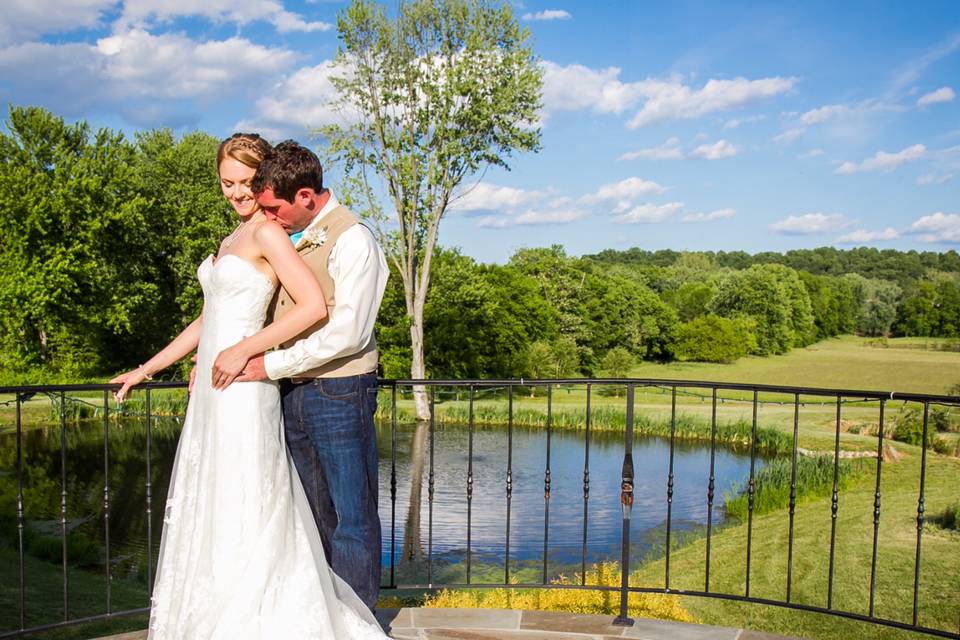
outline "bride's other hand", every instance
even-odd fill
[[[212,369],[212,376],[211,380],[213,388],[222,390],[228,387],[238,375],[242,373],[250,355],[244,345],[245,340],[219,352]]]
[[[122,384],[121,388],[114,392],[114,398],[117,403],[122,403],[128,395],[130,388],[137,385],[147,379],[142,367],[138,368],[124,373],[110,380],[110,384]]]

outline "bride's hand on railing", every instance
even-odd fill
[[[224,390],[243,372],[245,366],[252,354],[248,353],[244,343],[244,340],[218,353],[212,368],[211,384],[214,389]]]
[[[141,366],[133,370],[124,373],[108,381],[112,384],[122,384],[123,386],[113,394],[114,398],[117,403],[122,403],[128,395],[131,388],[150,378]]]

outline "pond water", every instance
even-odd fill
[[[438,426],[434,438],[435,497],[431,524],[427,494],[430,464],[428,427],[399,424],[396,441],[397,501],[393,511],[390,496],[392,438],[389,423],[377,425],[380,460],[380,508],[383,527],[383,563],[417,567],[405,576],[421,575],[431,525],[433,558],[440,567],[460,564],[467,552],[467,482],[469,431],[466,426]],[[75,559],[94,568],[105,561],[104,488],[107,477],[110,485],[109,525],[111,556],[116,578],[144,576],[148,543],[145,507],[146,481],[146,440],[143,419],[110,424],[109,463],[105,465],[102,422],[68,426],[66,433],[67,512],[70,530],[95,542],[95,553]],[[503,566],[506,547],[508,437],[505,428],[477,428],[473,435],[473,487],[470,540],[474,563]],[[583,539],[585,433],[553,430],[550,445],[551,494],[549,499],[548,558],[552,573],[579,564]],[[547,464],[547,433],[542,429],[515,429],[512,446],[512,493],[509,550],[512,563],[534,565],[542,561],[545,529],[544,475]],[[588,507],[587,562],[619,557],[622,523],[619,497],[623,434],[593,432],[589,449],[590,483]],[[59,426],[23,434],[25,515],[34,533],[55,537],[60,536],[61,467]],[[635,500],[631,521],[631,535],[640,553],[662,546],[667,513],[666,492],[670,441],[658,438],[637,438],[634,443]],[[710,450],[708,445],[677,442],[674,465],[675,480],[672,519],[674,531],[694,530],[706,524]],[[180,430],[177,419],[157,419],[153,429],[151,466],[153,507],[152,554],[156,557],[167,485]],[[716,447],[714,524],[723,522],[723,496],[736,484],[743,487],[749,474],[750,453]],[[15,513],[15,437],[8,433],[0,437],[0,514],[7,536]],[[391,521],[396,520],[395,546],[391,545]]]

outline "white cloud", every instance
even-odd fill
[[[562,66],[549,61],[542,62],[544,73],[543,98],[545,114],[563,111],[576,111],[588,109],[598,113],[610,113],[619,114],[639,101],[643,95],[642,83],[623,83],[618,78],[622,70],[616,67],[596,70],[577,64]]]
[[[766,115],[761,114],[757,115],[741,118],[734,118],[725,122],[722,129],[725,130],[736,128],[743,124],[750,124],[762,121],[766,119]]]
[[[804,134],[805,130],[801,128],[791,128],[776,136],[772,140],[777,143],[787,145],[791,144],[801,137]]]
[[[845,104],[831,104],[808,111],[799,116],[803,124],[810,125],[821,123],[827,120],[840,116],[844,116],[852,114],[854,110],[849,106]]]
[[[280,33],[295,31],[302,32],[329,31],[333,25],[325,22],[304,20],[301,16],[285,10],[282,3],[275,0],[204,0],[200,2],[193,0],[125,0],[122,13],[116,24],[118,28],[125,29],[131,26],[145,27],[154,22],[169,22],[179,17],[203,17],[215,22],[231,22],[241,26],[253,22],[262,21],[271,22]]]
[[[717,160],[735,156],[738,154],[739,150],[736,146],[723,139],[713,144],[706,144],[698,146],[692,153],[693,156],[709,160]]]
[[[797,216],[792,215],[768,226],[773,232],[790,235],[820,234],[839,230],[848,225],[844,216],[839,214],[810,213]]]
[[[542,191],[533,191],[481,182],[469,187],[463,191],[462,195],[451,202],[450,207],[451,211],[514,211],[523,207],[528,206],[543,199],[545,195]]]
[[[943,175],[925,174],[918,177],[917,184],[921,186],[941,185],[953,180],[957,175],[953,173],[949,173]]]
[[[275,132],[274,138],[303,134],[310,128],[331,124],[346,124],[357,118],[353,112],[339,110],[335,103],[339,95],[330,78],[343,72],[331,61],[325,61],[315,66],[300,68],[289,76],[281,78],[273,87],[266,90],[256,102],[254,115],[236,125],[237,130],[258,130]]]
[[[870,243],[878,241],[882,241],[893,240],[899,237],[899,232],[893,228],[889,227],[881,231],[872,231],[863,229],[859,229],[850,233],[841,236],[838,241],[845,244],[855,244]]]
[[[641,149],[625,153],[620,156],[618,160],[650,159],[648,160],[665,160],[682,159],[683,155],[679,138],[672,137],[657,147]]]
[[[663,193],[666,189],[655,182],[646,180],[636,177],[631,177],[618,182],[602,185],[596,192],[580,197],[580,203],[584,205],[613,204],[613,213],[620,214],[631,208],[636,199],[645,196]]]
[[[568,224],[585,218],[589,215],[588,211],[581,209],[545,209],[543,210],[529,210],[515,216],[499,215],[486,216],[478,221],[477,226],[487,228],[504,228],[514,226],[526,226],[547,225]]]
[[[186,99],[248,99],[258,87],[250,78],[269,77],[280,73],[293,62],[295,55],[287,49],[265,47],[239,37],[199,42],[180,34],[153,35],[139,28],[99,39],[94,46],[81,43],[59,45],[36,42],[0,49],[0,74],[22,102],[37,104],[68,115],[85,115],[88,108],[95,107],[116,110],[140,126],[157,126],[182,117]]]
[[[824,151],[819,148],[814,148],[805,153],[800,156],[802,158],[810,158],[817,157],[823,155]]]
[[[706,222],[710,222],[734,217],[736,213],[734,209],[728,209],[730,208],[716,210],[709,213],[690,213],[683,216],[682,222],[687,223]]]
[[[917,100],[917,106],[924,107],[933,104],[953,101],[955,97],[955,93],[951,87],[942,87],[932,92],[924,95]]]
[[[96,48],[103,57],[105,76],[125,93],[133,93],[171,98],[216,95],[238,82],[248,85],[251,77],[280,71],[293,61],[294,54],[288,50],[267,48],[238,37],[220,41],[193,41],[182,35],[169,33],[153,35],[138,28],[130,31],[98,40]]]
[[[895,153],[880,151],[871,158],[865,160],[859,164],[849,161],[842,163],[833,173],[840,175],[847,175],[859,172],[879,171],[889,172],[904,164],[918,160],[927,155],[927,148],[922,144],[916,144]]]
[[[681,211],[684,207],[683,202],[671,202],[673,203],[659,204],[647,203],[635,206],[630,209],[615,216],[613,222],[617,224],[649,224],[662,222],[673,217]]]
[[[700,90],[683,84],[679,77],[662,80],[647,79],[635,82],[624,82],[620,80],[621,69],[617,67],[594,69],[578,64],[564,66],[548,61],[542,62],[544,73],[544,118],[555,112],[589,110],[596,113],[621,114],[643,102],[642,107],[627,123],[627,128],[635,128],[663,121],[696,118],[715,112],[742,106],[751,102],[783,93],[794,87],[797,79],[776,77],[753,80],[738,78],[731,80],[710,79]]]
[[[567,20],[573,18],[569,12],[562,10],[546,10],[534,13],[527,13],[523,15],[523,20],[528,21],[542,21]]]
[[[38,35],[94,27],[100,24],[103,13],[116,4],[116,0],[72,0],[68,2],[61,0],[16,0],[3,3],[3,17],[0,21],[0,45],[27,42]]]
[[[644,87],[647,99],[642,108],[628,123],[628,128],[636,128],[663,121],[698,118],[707,114],[742,106],[754,101],[771,97],[787,92],[794,87],[797,82],[795,78],[773,77],[753,80],[740,77],[730,80],[711,79],[700,90],[694,90],[678,81],[653,83],[647,82]]]
[[[910,231],[919,235],[919,239],[924,242],[935,243],[947,243],[951,244],[960,243],[960,214],[946,214],[942,212],[938,212],[931,215],[921,217],[911,225]]]

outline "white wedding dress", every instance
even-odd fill
[[[198,350],[197,375],[180,438],[168,495],[150,618],[149,639],[382,640],[387,638],[353,590],[329,569],[306,497],[286,450],[278,388],[274,381],[235,383],[223,391],[211,389],[210,371],[217,353],[262,328],[275,285],[249,262],[229,253],[215,262],[212,255],[201,264],[197,273],[204,292],[203,328]]]

